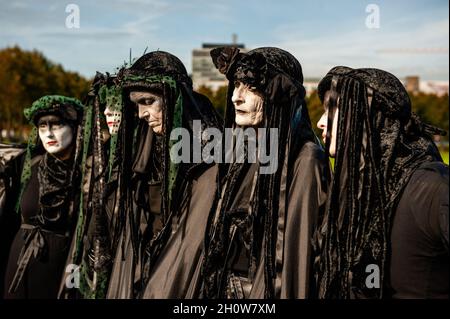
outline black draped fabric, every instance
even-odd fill
[[[14,202],[8,199],[13,198],[18,193],[20,188],[20,170],[25,154],[25,147],[20,145],[11,145],[0,143],[0,296],[3,296],[4,292],[4,286],[5,272],[9,256],[10,247],[20,225],[20,217],[15,211],[14,206]]]
[[[120,71],[117,78],[124,90],[125,112],[134,111],[135,107],[130,103],[128,95],[131,90],[156,91],[163,95],[163,126],[166,133],[162,136],[156,136],[145,121],[139,121],[135,148],[131,166],[128,171],[120,173],[131,176],[129,193],[121,198],[127,201],[127,217],[117,250],[107,298],[126,298],[183,297],[189,286],[194,274],[190,269],[195,269],[200,254],[201,244],[186,245],[193,220],[201,231],[201,221],[206,225],[208,209],[203,207],[213,200],[209,196],[199,197],[199,193],[195,190],[198,178],[203,181],[202,173],[213,168],[204,163],[181,163],[177,168],[176,176],[170,176],[169,139],[178,105],[181,100],[181,126],[189,131],[192,137],[194,119],[201,121],[201,129],[222,127],[221,120],[211,103],[205,96],[193,91],[191,81],[184,66],[180,60],[167,52],[157,51],[143,55],[130,68]],[[161,79],[164,75],[176,81],[176,89]],[[159,275],[168,262],[172,267],[174,272],[168,272],[163,276]],[[170,177],[174,177],[174,187],[170,189]],[[179,272],[186,273],[185,277],[177,277]],[[208,179],[208,183],[214,183],[216,178]],[[178,256],[184,256],[181,261],[175,260]],[[192,203],[193,196],[200,203]],[[154,187],[159,187],[159,193],[155,191]],[[200,189],[205,189],[202,181]],[[182,97],[179,101],[177,93]]]
[[[4,285],[4,298],[56,298],[58,294],[58,288],[62,280],[63,272],[69,248],[69,243],[78,216],[77,209],[79,188],[79,157],[81,145],[81,132],[78,125],[81,120],[84,108],[81,102],[73,98],[55,95],[46,95],[37,100],[28,108],[24,110],[25,117],[35,126],[31,131],[26,153],[23,161],[16,171],[8,171],[20,175],[20,187],[17,193],[12,195],[7,199],[9,208],[15,204],[14,212],[21,220],[20,228],[17,232],[10,250]],[[70,153],[68,159],[62,160],[51,154],[45,152],[41,140],[37,136],[37,125],[39,118],[45,115],[56,115],[62,124],[70,126],[73,136],[73,142],[69,147]],[[14,222],[7,226],[15,227]]]
[[[217,166],[213,166],[206,169],[201,169],[189,176],[189,182],[191,185],[189,190],[189,201],[180,208],[176,218],[174,218],[171,227],[171,233],[160,253],[153,267],[151,268],[149,278],[141,298],[192,298],[197,284],[200,279],[200,271],[199,266],[201,261],[203,250],[203,243],[208,216],[212,203],[214,199],[217,174]]]
[[[336,107],[339,110],[334,178],[332,182],[326,212],[322,226],[316,234],[317,244],[322,255],[317,260],[317,273],[319,284],[319,298],[354,298],[381,297],[389,295],[389,273],[390,243],[389,238],[396,209],[402,193],[415,170],[424,163],[435,161],[442,161],[438,149],[431,139],[432,134],[442,134],[443,132],[424,123],[411,112],[410,100],[406,91],[401,82],[390,73],[376,69],[353,69],[346,67],[334,67],[319,84],[319,95],[323,101],[326,91],[330,90],[333,97],[328,107],[330,115]],[[380,269],[380,278],[382,285],[379,289],[372,289],[366,285],[366,267],[373,264]],[[327,128],[331,132],[331,119]]]
[[[72,177],[70,173],[72,165],[71,160],[63,161],[47,153],[43,157],[38,168],[39,192],[39,213],[36,217],[43,226],[49,224],[53,229],[57,224],[61,229],[65,229],[71,217],[66,215],[70,212],[70,202],[67,198],[71,191],[73,186],[70,181]]]
[[[449,171],[447,166],[441,162],[429,162],[421,165],[412,175],[401,197],[393,221],[390,239],[391,243],[391,255],[389,268],[390,272],[390,284],[393,298],[418,298],[422,299],[429,298],[435,298],[449,299],[449,270],[450,266],[449,243]]]
[[[250,281],[251,288],[246,297],[255,298],[306,298],[309,294],[310,258],[311,248],[310,241],[314,225],[325,198],[327,165],[312,129],[304,97],[303,77],[301,65],[290,53],[277,48],[259,48],[244,54],[234,47],[212,49],[211,54],[214,64],[229,80],[225,127],[235,127],[235,114],[231,99],[235,80],[249,85],[264,96],[264,119],[261,127],[278,129],[278,167],[274,174],[248,174],[248,163],[233,163],[229,165],[223,165],[221,171],[225,173],[223,185],[217,190],[218,196],[210,216],[211,224],[205,244],[206,248],[202,272],[203,279],[200,295],[207,298],[235,298],[236,294],[229,294],[231,284],[240,275],[233,273],[235,267],[228,260],[230,250],[237,246],[246,246],[246,251],[241,251],[241,258],[247,256],[248,273],[245,281],[246,287]],[[240,191],[247,193],[248,189],[251,198],[247,199],[238,195]],[[268,129],[266,141],[270,141]],[[236,197],[243,200],[236,203]],[[237,297],[242,297],[243,293],[238,293]]]
[[[33,162],[31,178],[24,191],[20,205],[20,211],[22,219],[22,224],[12,244],[5,279],[5,299],[33,299],[56,298],[63,273],[69,248],[70,238],[73,228],[73,218],[70,214],[71,210],[69,204],[72,198],[72,188],[74,184],[70,183],[72,163],[62,161],[46,153],[45,155],[36,157]]]

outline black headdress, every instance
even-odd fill
[[[105,298],[112,262],[112,251],[116,250],[119,233],[124,226],[125,214],[125,205],[122,196],[127,188],[127,174],[120,174],[126,167],[125,163],[129,162],[131,158],[132,143],[126,141],[132,141],[134,122],[134,114],[124,113],[121,117],[120,134],[108,135],[106,125],[104,114],[105,107],[115,111],[122,111],[122,92],[115,76],[101,74],[97,71],[86,100],[86,110],[83,121],[84,125],[82,161],[82,174],[83,186],[80,198],[80,212],[76,234],[69,259],[76,264],[81,264],[81,273],[79,293],[85,298]],[[114,205],[109,211],[105,208],[110,197],[114,199]],[[117,196],[110,196],[115,192]]]
[[[37,136],[37,122],[40,117],[51,114],[59,116],[63,121],[72,127],[74,135],[74,144],[76,144],[74,155],[78,161],[79,157],[80,139],[79,135],[80,131],[78,127],[82,119],[84,107],[82,103],[74,98],[56,95],[49,95],[42,97],[34,102],[30,107],[25,109],[24,113],[26,117],[34,126],[30,135],[27,150],[27,154],[25,160],[21,178],[21,189],[16,207],[18,212],[22,195],[31,175],[31,158],[39,149],[42,144],[40,140]],[[60,211],[58,215],[67,209],[62,208],[71,200],[68,200],[69,189],[74,190],[73,185],[78,176],[78,165],[77,161],[61,161],[55,157],[45,153],[44,157],[39,166],[40,194],[39,200],[41,211],[39,215],[42,223],[46,220],[46,215],[53,216],[56,211]],[[67,171],[73,172],[69,175]],[[52,219],[56,219],[55,215]]]
[[[131,176],[135,196],[134,200],[143,211],[148,210],[148,203],[141,201],[145,186],[150,178],[161,178],[161,212],[163,219],[163,230],[158,234],[152,234],[154,238],[142,238],[145,234],[139,236],[139,215],[132,221],[133,239],[135,246],[145,250],[144,255],[146,259],[142,263],[145,268],[143,272],[143,280],[144,284],[150,269],[171,232],[171,222],[173,218],[189,200],[190,188],[190,176],[201,167],[205,167],[206,163],[183,163],[175,164],[170,158],[170,147],[176,142],[170,140],[170,133],[174,128],[181,127],[187,129],[193,137],[193,121],[197,120],[201,121],[201,130],[211,127],[218,128],[222,127],[222,121],[209,100],[204,96],[192,90],[192,83],[182,62],[176,57],[167,52],[155,51],[146,54],[137,60],[130,68],[123,70],[117,75],[123,89],[125,108],[134,109],[128,97],[129,92],[134,89],[156,91],[162,95],[164,103],[163,114],[163,125],[165,134],[157,137],[143,120],[138,125]],[[194,136],[204,143],[200,136]],[[157,175],[153,170],[158,170]]]
[[[338,107],[337,140],[334,177],[331,187],[322,228],[316,233],[322,253],[315,266],[319,282],[319,298],[330,298],[382,297],[386,295],[385,289],[368,289],[365,285],[366,267],[372,263],[380,268],[382,284],[388,282],[387,263],[389,252],[389,240],[392,219],[401,194],[413,172],[424,162],[441,161],[439,153],[431,138],[435,134],[445,134],[445,132],[424,123],[411,111],[410,99],[401,82],[390,73],[375,69],[353,69],[346,67],[334,67],[319,84],[319,95],[323,102],[326,91],[331,90],[329,109],[330,114]],[[327,131],[331,131],[331,119]]]
[[[11,293],[15,292],[23,278],[32,254],[36,257],[41,255],[46,249],[45,243],[42,239],[40,229],[64,232],[65,236],[70,237],[73,230],[72,224],[77,220],[78,212],[76,205],[79,189],[80,174],[79,170],[82,144],[81,143],[82,129],[80,124],[85,106],[78,100],[70,97],[55,95],[47,95],[37,100],[28,108],[24,110],[25,116],[34,126],[29,137],[26,155],[21,174],[21,186],[15,211],[20,212],[22,197],[31,177],[32,157],[39,154],[42,144],[37,135],[37,123],[40,117],[51,114],[59,116],[63,122],[71,126],[74,134],[72,154],[68,160],[61,160],[46,152],[39,161],[37,174],[39,183],[39,210],[33,218],[33,230],[28,237],[25,245],[20,254],[18,264],[19,266],[9,289]]]
[[[225,119],[225,127],[235,127],[235,112],[231,99],[235,81],[240,81],[256,89],[264,98],[264,113],[263,128],[278,128],[278,167],[275,173],[258,175],[253,201],[252,214],[243,216],[229,211],[233,196],[239,187],[239,181],[249,166],[248,163],[234,163],[227,167],[225,181],[225,191],[218,190],[218,196],[224,193],[217,222],[211,229],[206,239],[206,249],[203,267],[203,295],[208,298],[223,297],[224,285],[226,274],[224,262],[230,238],[229,233],[230,223],[247,224],[252,228],[250,277],[254,275],[256,264],[260,257],[260,252],[263,252],[262,260],[265,264],[265,297],[270,298],[276,297],[279,293],[278,279],[281,267],[283,251],[275,248],[283,243],[283,225],[285,217],[286,198],[280,198],[280,189],[290,184],[289,177],[295,160],[305,142],[309,141],[316,142],[317,140],[312,130],[306,106],[302,69],[296,58],[286,51],[276,48],[259,48],[244,54],[234,47],[212,49],[211,54],[214,64],[229,80],[227,104]],[[218,199],[211,210],[211,219],[216,213]],[[270,141],[268,129],[266,141]]]

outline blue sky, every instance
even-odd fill
[[[140,56],[148,46],[148,51],[160,49],[176,54],[191,70],[191,51],[205,42],[230,42],[232,33],[238,34],[238,40],[250,48],[265,46],[277,46],[294,54],[300,60],[306,78],[321,78],[332,66],[343,65],[354,67],[375,67],[385,69],[400,77],[417,74],[423,79],[449,81],[449,0],[342,0],[338,1],[324,0],[307,1],[295,0],[239,0],[218,1],[208,0],[131,0],[125,1],[109,0],[70,0],[66,1],[44,0],[35,1],[27,0],[14,1],[0,0],[0,48],[17,45],[25,49],[38,49],[53,61],[62,64],[65,68],[90,77],[97,71],[111,71],[128,59],[130,47],[134,58]],[[68,14],[64,10],[69,3],[77,4],[80,9],[80,29],[69,29],[64,25]],[[366,6],[373,3],[378,5],[380,10],[380,29],[370,29],[366,27]]]

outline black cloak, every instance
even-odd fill
[[[196,295],[209,298],[308,298],[310,287],[310,261],[312,257],[311,239],[315,224],[326,198],[326,180],[328,163],[312,129],[304,97],[303,76],[300,63],[289,53],[277,48],[260,48],[241,54],[237,48],[228,47],[211,50],[211,54],[214,64],[229,80],[225,127],[235,127],[235,112],[231,100],[235,80],[249,85],[264,96],[264,118],[261,127],[278,129],[278,167],[274,174],[259,174],[259,164],[239,163],[223,164],[220,171],[224,176],[224,183],[218,188],[215,204],[211,210],[209,227],[205,243],[205,254],[202,270],[202,282]],[[247,258],[241,268],[249,269],[242,282],[231,283],[237,278],[231,270],[233,261],[239,258],[245,246]],[[243,281],[251,282],[251,286],[243,295],[239,290]]]
[[[193,120],[200,120],[202,129],[222,127],[221,120],[211,103],[205,96],[193,91],[191,81],[182,62],[176,57],[164,51],[156,51],[143,55],[130,68],[121,70],[117,77],[123,89],[125,109],[134,108],[128,96],[131,89],[156,91],[162,94],[164,100],[163,117],[165,132],[164,136],[156,136],[145,121],[138,121],[138,129],[132,164],[128,173],[131,177],[128,197],[127,218],[119,241],[108,292],[107,298],[153,298],[158,297],[169,298],[184,297],[194,273],[194,268],[200,255],[203,235],[202,228],[206,227],[207,217],[212,200],[212,194],[207,194],[216,181],[216,169],[213,164],[199,163],[181,163],[175,168],[169,157],[170,133],[173,128],[182,127],[188,130],[193,137]],[[155,227],[155,212],[159,217],[160,227]],[[149,190],[149,184],[159,186]],[[171,269],[166,268],[169,263]]]
[[[316,242],[322,254],[316,261],[316,272],[318,280],[320,298],[379,298],[389,296],[389,281],[390,238],[393,219],[403,193],[415,171],[425,164],[433,162],[442,162],[438,149],[432,140],[432,135],[445,133],[423,122],[411,111],[410,99],[402,83],[390,73],[376,69],[354,69],[340,66],[332,69],[319,84],[319,95],[323,102],[326,91],[330,90],[329,113],[327,131],[331,132],[332,119],[336,106],[339,110],[334,176],[331,185],[324,220],[316,235]],[[366,269],[370,264],[379,267],[381,287],[374,289],[366,284],[368,274]],[[448,166],[447,169],[447,189],[448,187]]]

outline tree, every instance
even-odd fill
[[[228,87],[226,86],[221,86],[218,90],[214,92],[210,88],[205,86],[202,86],[197,89],[197,92],[202,94],[208,97],[214,106],[222,116],[224,115],[226,106],[227,93]]]
[[[424,122],[431,124],[440,128],[446,131],[447,135],[442,139],[448,141],[449,121],[449,98],[448,93],[442,96],[438,96],[433,94],[417,93],[419,94],[410,94],[412,109]]]
[[[64,70],[62,66],[54,63],[49,60],[41,53],[37,51],[25,51],[16,46],[11,48],[0,50],[0,129],[15,130],[19,130],[26,122],[23,113],[23,109],[29,106],[36,100],[44,95],[53,94],[64,95],[83,99],[89,90],[90,81],[86,79],[77,73]]]

